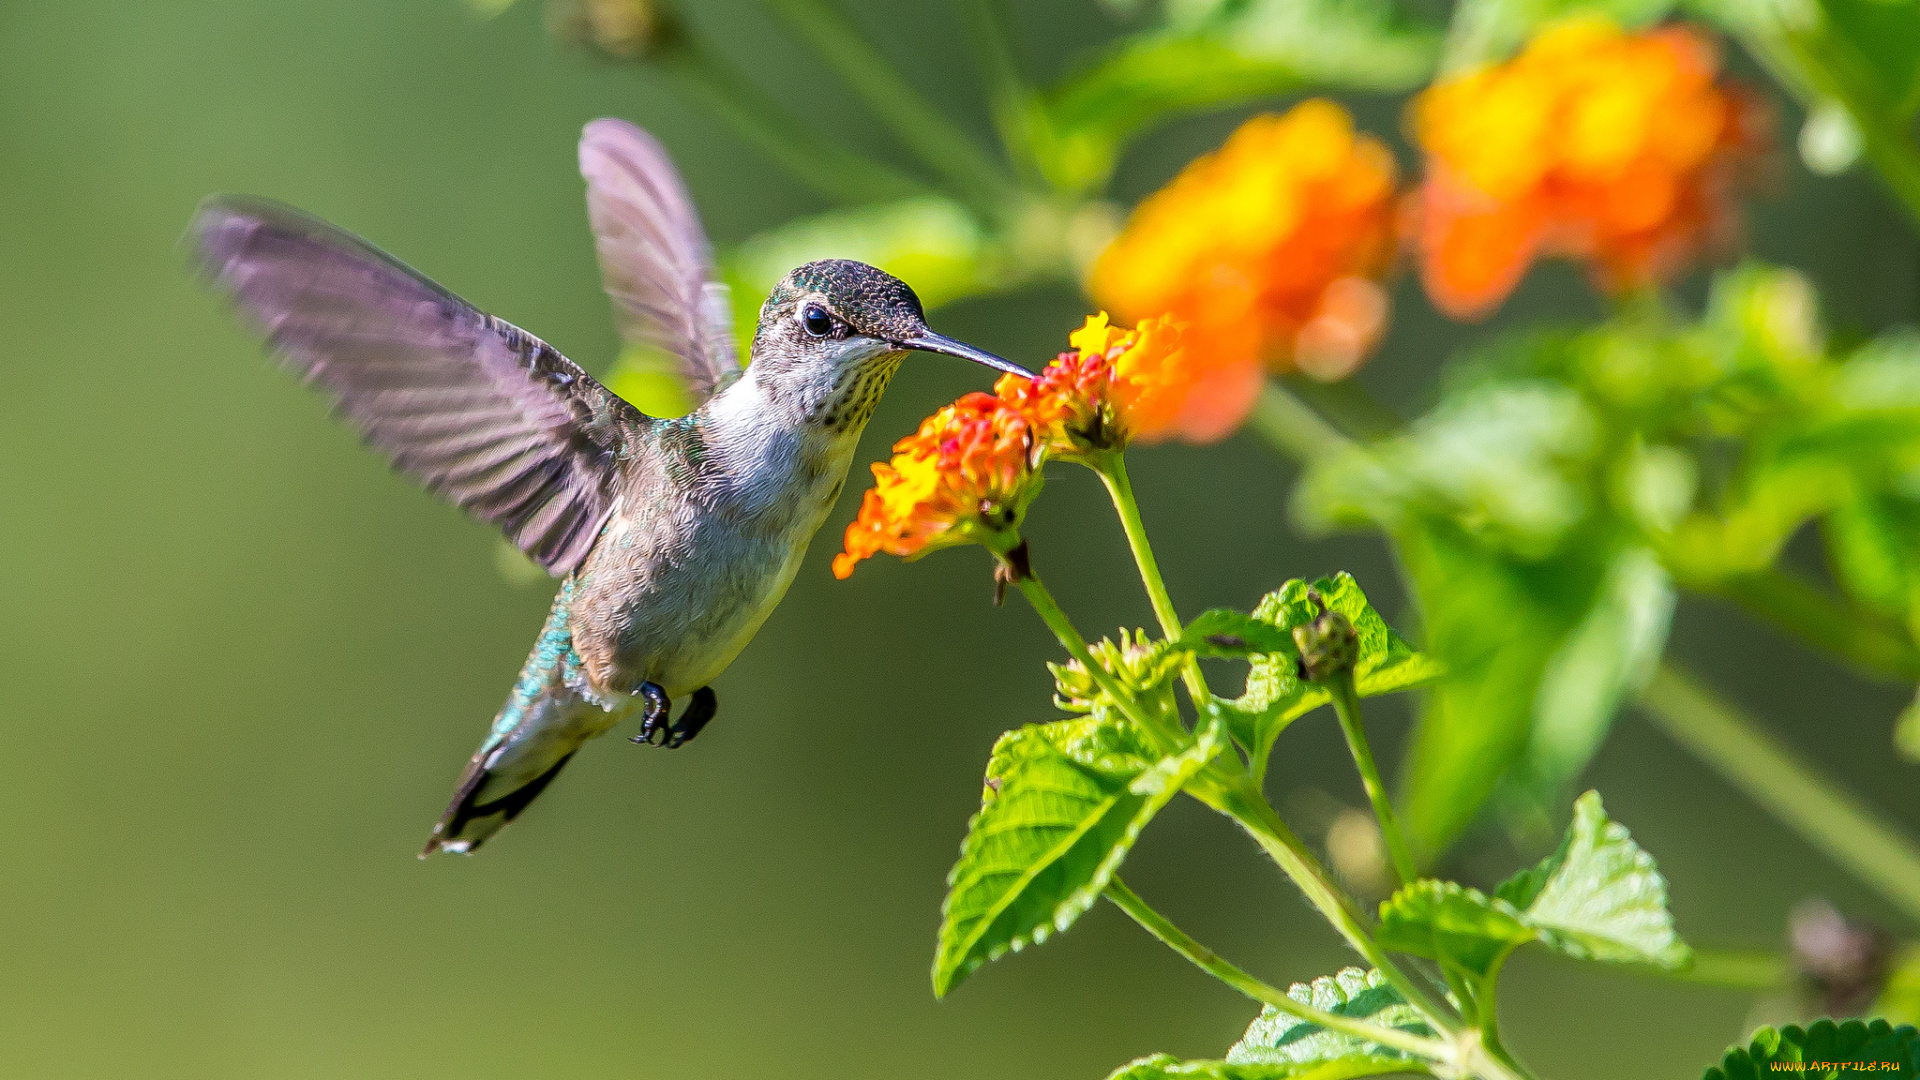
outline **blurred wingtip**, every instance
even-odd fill
[[[191,260],[202,275],[210,281],[217,280],[226,266],[245,249],[249,241],[261,228],[277,221],[289,224],[303,223],[311,219],[290,206],[262,197],[216,192],[201,200],[192,216],[184,239]]]
[[[602,117],[590,121],[583,127],[579,146],[580,168],[590,179],[603,163],[611,164],[631,155],[637,146],[642,152],[664,159],[668,157],[665,147],[647,130],[625,119],[614,117]]]

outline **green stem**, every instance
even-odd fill
[[[1509,1051],[1501,1044],[1489,1013],[1488,1026],[1481,1031],[1481,1053],[1469,1056],[1466,1066],[1471,1074],[1489,1080],[1538,1080],[1535,1076],[1515,1059]]]
[[[1739,36],[1748,49],[1775,78],[1797,96],[1810,111],[1825,99],[1839,103],[1861,131],[1863,152],[1886,185],[1903,204],[1911,217],[1920,222],[1920,147],[1916,147],[1910,127],[1900,119],[1899,103],[1882,101],[1872,90],[1873,74],[1861,70],[1866,63],[1846,44],[1821,25],[1806,29],[1787,26],[1778,15],[1767,15],[1765,24],[1750,26]]]
[[[1850,604],[1788,572],[1773,568],[1712,582],[1682,582],[1697,591],[1727,597],[1757,617],[1845,661],[1863,674],[1880,677],[1895,676],[1908,681],[1920,680],[1920,652],[1909,637],[1878,616]]]
[[[967,200],[984,209],[999,209],[1014,195],[1015,187],[989,156],[906,82],[884,54],[874,47],[829,0],[764,0],[800,33],[836,73],[927,167],[945,176]]]
[[[1323,418],[1291,391],[1270,380],[1263,389],[1249,420],[1251,428],[1284,455],[1301,462],[1310,462],[1331,453],[1350,447],[1355,442]]]
[[[1092,655],[1086,641],[1037,576],[1029,568],[1019,575],[1018,587],[1072,658],[1083,666],[1096,683],[1125,714],[1156,740],[1163,752],[1173,752],[1186,741],[1186,735],[1178,727],[1144,709],[1134,696],[1121,687]]]
[[[1417,878],[1417,867],[1399,827],[1386,789],[1374,760],[1361,723],[1359,702],[1351,670],[1343,670],[1325,684],[1376,816],[1401,884],[1409,884]]]
[[[1458,1030],[1457,1020],[1399,968],[1373,938],[1351,900],[1273,810],[1261,793],[1249,781],[1218,791],[1195,791],[1196,796],[1239,823],[1297,885],[1310,901],[1372,968],[1377,968],[1403,999],[1424,1014],[1436,1031],[1451,1036]]]
[[[1013,43],[1016,38],[1010,27],[1010,13],[1005,0],[958,0],[959,13],[987,83],[992,116],[1004,149],[1020,171],[1024,182],[1035,187],[1041,186],[1042,178],[1030,135],[1027,117],[1035,93],[1021,73]]]
[[[1670,663],[1663,663],[1640,693],[1639,701],[1657,725],[1743,792],[1913,918],[1920,922],[1920,848],[1826,777],[1815,772],[1776,739],[1757,728],[1752,720],[1695,678]]]
[[[1280,990],[1261,981],[1221,957],[1185,933],[1149,905],[1115,875],[1106,888],[1104,895],[1156,938],[1217,979],[1250,998],[1325,1029],[1442,1063],[1451,1059],[1450,1047],[1444,1042],[1326,1011],[1294,1000]]]
[[[702,103],[799,181],[827,199],[851,205],[888,201],[925,193],[927,186],[876,161],[840,147],[814,129],[790,115],[734,69],[698,43],[684,39],[659,55],[658,66],[686,95]]]
[[[1404,420],[1381,402],[1353,378],[1327,383],[1297,374],[1283,377],[1279,382],[1288,392],[1331,420],[1338,429],[1369,440],[1384,438],[1405,426]]]
[[[1787,959],[1777,954],[1694,948],[1691,963],[1687,968],[1675,970],[1648,965],[1628,965],[1627,970],[1645,976],[1725,989],[1761,992],[1776,990],[1786,985],[1789,970]]]
[[[1151,548],[1132,488],[1122,452],[1114,451],[1100,456],[1093,467],[1107,488],[1120,520],[1155,615],[1167,640],[1174,641],[1182,635],[1184,624],[1177,614]],[[1196,660],[1188,662],[1183,671],[1183,678],[1197,709],[1202,709],[1212,697]]]

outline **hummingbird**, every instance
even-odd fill
[[[600,267],[622,339],[670,355],[697,406],[682,418],[646,416],[543,341],[477,308],[360,238],[283,204],[251,197],[213,196],[198,209],[188,236],[202,274],[254,324],[282,365],[331,396],[337,413],[400,472],[491,525],[562,583],[530,655],[422,852],[470,853],[517,816],[553,781],[580,746],[639,710],[638,742],[672,748],[688,743],[713,719],[718,701],[709,684],[739,655],[785,594],[809,544],[842,491],[860,434],[908,352],[941,353],[1030,378],[1019,365],[931,330],[914,290],[878,268],[848,260],[813,261],[790,272],[764,301],[744,368],[733,336],[730,302],[690,195],[663,147],[637,125],[603,118],[585,126],[578,152]],[[677,721],[670,718],[674,699],[688,699]]]

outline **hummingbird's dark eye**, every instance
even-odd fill
[[[817,304],[808,304],[802,309],[801,320],[803,328],[810,336],[820,338],[830,336],[834,327],[834,320],[824,308]]]

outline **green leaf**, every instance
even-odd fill
[[[1399,1051],[1330,1030],[1281,1012],[1268,1004],[1226,1056],[1226,1063],[1238,1065],[1311,1065],[1361,1058],[1400,1060],[1402,1069],[1410,1059]],[[1422,1017],[1386,981],[1379,971],[1348,967],[1331,976],[1323,976],[1310,983],[1295,983],[1287,989],[1287,997],[1322,1010],[1428,1038],[1435,1034]]]
[[[1920,1024],[1920,946],[1908,945],[1899,954],[1879,996],[1868,1011],[1870,1015],[1885,1019],[1894,1024]]]
[[[1526,800],[1536,812],[1559,804],[1605,740],[1624,694],[1641,686],[1651,674],[1665,646],[1675,602],[1673,582],[1655,555],[1646,548],[1631,545],[1615,554],[1591,606],[1544,665],[1533,705],[1534,719],[1526,749],[1514,772],[1510,796]]]
[[[1850,596],[1885,614],[1904,618],[1910,609],[1920,561],[1914,541],[1920,538],[1909,519],[1917,508],[1865,493],[1840,505],[1824,519],[1822,531],[1837,579]]]
[[[1444,398],[1435,410],[1412,423],[1405,433],[1370,447],[1356,447],[1313,463],[1298,490],[1296,508],[1306,525],[1317,530],[1348,524],[1398,525],[1423,514],[1440,513],[1455,517],[1490,544],[1522,558],[1542,558],[1555,552],[1572,532],[1591,517],[1595,508],[1588,471],[1602,450],[1600,417],[1575,389],[1539,378],[1467,387]]]
[[[1103,711],[1092,716],[1018,728],[1001,737],[989,762],[981,810],[973,819],[951,876],[932,976],[936,995],[943,996],[981,965],[1066,929],[1097,899],[1145,825],[1222,746],[1218,724],[1203,727],[1192,746],[1178,754],[1155,760],[1130,729]]]
[[[1666,888],[1650,857],[1635,845],[1624,828],[1607,820],[1597,794],[1590,792],[1576,803],[1574,821],[1560,849],[1539,865],[1508,880],[1491,896],[1453,882],[1422,880],[1403,887],[1381,905],[1378,940],[1384,947],[1438,961],[1449,970],[1465,973],[1471,1014],[1492,1009],[1493,983],[1510,953],[1533,940],[1577,958],[1653,965],[1671,970],[1684,968],[1692,955],[1675,933],[1666,904]]]
[[[1846,74],[1860,83],[1874,104],[1896,117],[1910,118],[1920,106],[1920,34],[1914,31],[1920,23],[1920,3],[1913,0],[1819,0],[1826,17],[1824,30],[1835,40],[1830,47],[1838,59],[1844,57]]]
[[[1827,485],[1831,508],[1821,524],[1835,578],[1850,596],[1886,615],[1912,623],[1920,593],[1920,490],[1916,490],[1915,464],[1920,458],[1920,336],[1908,329],[1883,335],[1859,349],[1837,367],[1829,395],[1816,416],[1786,442],[1790,452],[1834,462],[1850,481]]]
[[[822,258],[853,259],[873,265],[909,282],[927,310],[1003,286],[999,271],[1006,263],[989,233],[969,211],[958,203],[935,195],[824,213],[793,221],[753,237],[727,254],[721,268],[732,289],[737,340],[743,350],[751,345],[762,301],[792,268]]]
[[[1329,701],[1327,690],[1299,679],[1296,647],[1291,636],[1293,628],[1313,621],[1321,611],[1308,594],[1311,588],[1328,608],[1347,616],[1358,636],[1359,656],[1355,666],[1355,687],[1362,697],[1385,695],[1428,683],[1440,676],[1440,666],[1408,645],[1372,607],[1355,580],[1344,572],[1311,584],[1293,579],[1262,599],[1250,618],[1277,630],[1280,647],[1266,654],[1252,656],[1244,694],[1233,701],[1216,701],[1235,736],[1250,750],[1257,774],[1262,774],[1274,740],[1292,721]]]
[[[1619,407],[1641,408],[1687,365],[1665,362],[1673,348],[1647,332],[1615,328],[1582,336],[1526,334],[1484,351],[1460,371],[1440,406],[1392,439],[1342,452],[1314,465],[1297,492],[1296,510],[1308,529],[1370,524],[1391,534],[1421,613],[1432,659],[1449,673],[1424,700],[1402,781],[1403,826],[1416,853],[1430,857],[1457,839],[1497,790],[1516,808],[1543,820],[1603,741],[1623,694],[1643,677],[1665,638],[1674,595],[1666,571],[1644,542],[1645,528],[1633,514],[1675,519],[1688,508],[1663,491],[1651,504],[1616,475],[1609,448],[1634,441],[1613,429]],[[1656,455],[1654,470],[1669,477],[1686,471]],[[1606,392],[1583,393],[1579,383],[1591,382]]]
[[[1298,648],[1289,631],[1263,619],[1230,609],[1212,609],[1191,620],[1182,632],[1178,646],[1204,656],[1241,658],[1264,653],[1298,655]]]
[[[1401,822],[1416,852],[1439,853],[1461,834],[1529,746],[1541,681],[1565,641],[1586,616],[1604,578],[1609,538],[1597,537],[1592,545],[1573,545],[1567,554],[1539,563],[1509,558],[1444,522],[1430,521],[1398,533],[1400,555],[1424,615],[1426,636],[1448,673],[1425,698],[1402,777]]]
[[[1685,967],[1691,953],[1675,931],[1667,902],[1667,887],[1651,856],[1634,842],[1625,827],[1608,819],[1597,792],[1589,791],[1575,803],[1573,820],[1559,849],[1535,867],[1515,875],[1497,888],[1494,896],[1521,912],[1525,923],[1537,931],[1542,942],[1557,951],[1579,959],[1650,964],[1671,969]]]
[[[1439,33],[1405,18],[1392,0],[1240,0],[1169,4],[1166,25],[1125,39],[1042,97],[1029,120],[1029,133],[1048,181],[1071,191],[1090,191],[1103,187],[1127,141],[1150,126],[1181,113],[1225,108],[1309,86],[1388,91],[1410,90],[1426,81],[1436,59]]]
[[[1312,1064],[1279,1063],[1241,1064],[1215,1060],[1184,1061],[1163,1054],[1139,1059],[1110,1074],[1107,1080],[1348,1080],[1352,1078],[1407,1074],[1415,1068],[1407,1060],[1372,1056],[1359,1056]]]
[[[695,404],[680,372],[680,360],[664,350],[641,344],[630,344],[623,349],[604,383],[608,389],[649,416],[660,418],[679,417],[691,411]]]
[[[1420,880],[1402,888],[1380,906],[1379,942],[1383,947],[1449,963],[1483,979],[1493,975],[1514,948],[1536,939],[1539,932],[1527,922],[1525,915],[1507,902],[1453,882]]]
[[[1920,1032],[1908,1025],[1894,1026],[1879,1018],[1871,1021],[1849,1020],[1841,1024],[1823,1018],[1804,1029],[1793,1025],[1778,1029],[1763,1027],[1756,1032],[1748,1045],[1730,1047],[1720,1065],[1707,1069],[1703,1080],[1773,1080],[1785,1074],[1812,1080],[1848,1080],[1863,1073],[1912,1080],[1920,1075]],[[1778,1066],[1803,1064],[1813,1067],[1784,1069]],[[1868,1063],[1879,1067],[1870,1070],[1859,1068]]]

